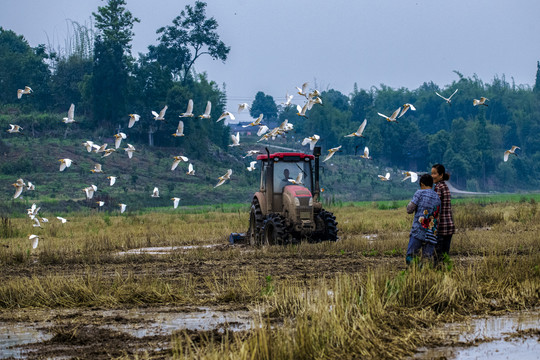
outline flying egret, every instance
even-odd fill
[[[170,199],[173,200],[173,206],[175,210],[178,206],[180,200],[181,199],[177,197],[174,197]]]
[[[158,187],[154,187],[153,192],[151,196],[152,197],[157,198],[155,197],[159,197],[159,191]]]
[[[258,150],[248,150],[247,154],[241,158],[244,158],[249,157],[259,153],[261,152]]]
[[[125,133],[121,132],[118,133],[114,135],[115,139],[115,149],[118,149],[120,147],[121,143],[122,140],[127,138],[127,135]]]
[[[96,185],[92,185],[88,187],[87,187],[81,190],[84,192],[85,192],[87,199],[92,199],[94,195],[94,194],[97,190],[97,186]]]
[[[65,159],[59,159],[60,165],[59,171],[64,171],[65,169],[70,167],[72,163],[72,160],[68,158],[63,158]]]
[[[18,125],[14,124],[8,124],[10,125],[10,129],[6,130],[7,132],[12,133],[19,133],[21,132],[19,131],[24,129]]]
[[[363,155],[360,155],[361,158],[368,159],[368,160],[372,158],[369,155],[369,148],[367,146],[364,148],[364,152]]]
[[[130,144],[127,144],[128,147],[123,149],[127,152],[129,158],[131,159],[133,155],[133,154],[136,150],[134,146]]]
[[[261,136],[265,134],[269,130],[268,126],[264,125],[260,125],[258,130],[257,132],[257,136]]]
[[[186,112],[180,114],[179,117],[193,117],[193,100],[191,99],[189,99],[187,107]]]
[[[58,216],[57,215],[57,219],[61,221],[62,224],[66,223],[67,221],[68,220],[62,217]]]
[[[211,101],[207,101],[206,109],[205,110],[204,114],[200,115],[199,117],[203,119],[210,119],[211,116],[210,116],[212,105]]]
[[[136,114],[129,114],[130,119],[128,124],[128,128],[132,128],[135,123],[136,122],[140,120],[140,115]]]
[[[99,206],[100,207],[101,207],[105,205],[105,202],[103,201],[98,201],[96,202]]]
[[[388,172],[384,175],[386,176],[378,175],[378,178],[382,181],[389,181],[390,177],[390,173]]]
[[[93,151],[95,143],[94,145],[93,141],[88,140],[82,144],[86,149],[89,153]]]
[[[302,117],[303,117],[307,118],[306,111],[308,110],[309,102],[306,102],[302,108],[300,105],[297,105],[297,110],[298,112],[296,114]]]
[[[401,107],[398,108],[398,109],[394,111],[390,117],[387,116],[381,113],[378,113],[378,115],[384,118],[389,122],[398,122],[397,120],[397,116],[398,116],[401,110]]]
[[[107,143],[104,144],[100,146],[96,144],[94,145],[93,146],[94,150],[92,150],[96,153],[105,152],[106,149],[108,145]]]
[[[33,191],[35,190],[35,186],[32,182],[28,181],[27,187],[26,190]]]
[[[480,100],[476,99],[473,99],[473,106],[483,105],[487,107],[489,105],[484,102],[488,101],[490,100],[484,97],[481,97]]]
[[[215,188],[221,185],[227,180],[229,180],[231,175],[232,175],[232,169],[228,169],[227,173],[224,175],[219,177],[219,182],[213,187]]]
[[[113,149],[106,149],[104,152],[104,156],[103,154],[102,158],[105,157],[109,156],[114,152],[117,150]]]
[[[303,173],[301,172],[297,175],[296,179],[288,179],[288,181],[296,185],[300,185],[304,183],[302,182],[303,178]]]
[[[251,166],[247,167],[247,170],[251,172],[251,171],[255,170],[255,166],[257,163],[257,161],[252,161],[251,160],[250,165]]]
[[[28,86],[24,86],[26,87],[23,89],[18,89],[17,91],[17,95],[18,99],[21,99],[23,94],[29,94],[34,91]]]
[[[109,176],[106,178],[110,180],[110,186],[113,186],[115,184],[117,177],[115,176]]]
[[[122,203],[118,204],[119,207],[120,205],[120,212],[123,213],[124,213],[124,212],[126,209],[127,205]]]
[[[236,135],[231,135],[231,139],[233,142],[233,144],[229,144],[230,147],[239,146],[240,144],[240,138],[239,133],[238,131]]]
[[[178,126],[175,132],[175,133],[172,134],[172,136],[177,137],[183,137],[184,135],[184,123],[181,119],[178,124]]]
[[[34,234],[30,234],[32,235],[29,235],[29,240],[32,240],[32,248],[35,249],[37,248],[39,240],[39,236]]]
[[[333,148],[329,149],[328,151],[329,153],[323,161],[324,162],[325,162],[331,158],[342,146],[341,144],[340,146]]]
[[[309,144],[311,150],[313,151],[314,148],[316,143],[317,143],[320,138],[320,136],[316,134],[312,135],[314,136],[307,137],[303,139],[302,144],[303,146]]]
[[[307,93],[307,89],[309,84],[310,83],[307,82],[303,83],[301,89],[300,87],[296,87],[297,91],[298,89],[298,94],[307,98],[308,97]]]
[[[46,223],[47,223],[50,221],[46,218],[42,217],[41,220],[41,222]]]
[[[165,105],[162,110],[161,110],[159,114],[157,112],[153,111],[152,112],[153,117],[154,115],[154,120],[159,121],[165,121],[165,119],[164,117],[166,112],[169,106]]]
[[[27,212],[28,216],[32,219],[36,217],[40,209],[40,207],[37,207],[35,203],[33,203],[31,207],[32,208],[27,209]]]
[[[242,125],[243,128],[251,126],[260,126],[264,115],[261,113],[257,119],[256,119],[252,122],[246,125]]]
[[[26,185],[24,182],[25,181],[21,178],[19,178],[16,182],[12,184],[16,189],[16,191],[13,197],[14,199],[18,198],[21,194],[23,190]]]
[[[516,146],[511,146],[513,147],[509,150],[506,150],[504,153],[504,162],[508,161],[509,155],[512,154],[517,155],[515,152],[516,149],[520,149],[520,147]]]
[[[364,120],[361,124],[357,131],[352,133],[348,135],[345,135],[345,137],[364,137],[363,134],[363,132],[367,123],[367,119],[364,119]]]
[[[238,105],[238,113],[239,113],[244,110],[247,109],[249,110],[250,108],[249,104],[245,103],[242,103]]]
[[[314,104],[318,104],[323,105],[322,100],[320,97],[315,97],[317,98],[310,98],[308,101],[307,106],[307,110],[311,110]]]
[[[195,171],[192,163],[189,163],[188,167],[188,171],[186,173],[187,175],[191,175],[191,176],[195,175]]]
[[[405,103],[403,106],[403,107],[400,114],[399,114],[398,118],[402,117],[409,109],[413,111],[416,111],[416,109],[413,105],[409,103]]]
[[[75,122],[74,117],[74,113],[75,105],[72,103],[69,108],[67,117],[64,117],[62,121],[67,124]]]
[[[404,172],[405,177],[401,180],[404,181],[410,179],[412,183],[416,182],[418,179],[418,174],[415,172],[409,171],[405,171],[407,172]]]
[[[102,165],[100,164],[95,164],[93,169],[89,170],[93,173],[101,173],[103,172],[102,167]]]
[[[38,217],[33,217],[34,224],[31,226],[36,227],[42,228]]]
[[[181,161],[186,162],[188,161],[188,158],[184,156],[178,155],[180,156],[175,156],[173,157],[174,159],[171,169],[171,171],[174,171],[178,165]]]
[[[457,93],[458,89],[457,89],[451,94],[453,95],[449,95],[451,96],[447,98],[441,95],[437,92],[435,92],[436,94],[437,95],[443,99],[450,105],[451,105],[451,98]]]
[[[288,92],[286,93],[285,102],[281,104],[285,107],[286,107],[291,105],[291,102],[293,98],[293,95],[289,95]]]
[[[228,117],[231,119],[229,120],[235,120],[235,116],[230,112],[229,111],[225,111],[225,112],[221,114],[221,115],[217,120],[216,122],[218,122]]]
[[[316,98],[314,97],[318,97],[322,94],[316,89],[314,90],[308,94],[308,98],[311,99]]]

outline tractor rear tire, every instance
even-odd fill
[[[334,241],[334,242],[338,240],[338,231],[336,219],[334,215],[330,211],[322,210],[317,216],[316,220],[317,226],[317,233],[313,240],[320,241]]]
[[[250,213],[249,228],[247,234],[247,239],[249,244],[253,246],[260,245],[261,243],[261,236],[263,225],[263,215],[261,210],[260,205],[257,199],[254,199],[251,206]]]
[[[278,214],[269,214],[265,219],[263,223],[262,236],[262,240],[264,245],[281,245],[285,243],[287,239],[287,233],[285,229],[284,220],[282,216]]]

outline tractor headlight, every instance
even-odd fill
[[[296,196],[294,199],[295,206],[299,207],[300,206],[300,202],[298,198]]]
[[[308,204],[310,207],[313,206],[313,199],[311,196],[309,199],[309,203]]]

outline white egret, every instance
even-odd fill
[[[204,114],[200,115],[199,117],[203,119],[210,119],[211,116],[210,116],[212,105],[211,101],[207,101],[206,109],[205,110]]]
[[[398,109],[394,111],[390,117],[385,115],[381,113],[378,113],[378,115],[384,118],[389,122],[398,122],[397,120],[397,116],[398,116],[401,110],[401,107],[398,108]]]
[[[382,181],[389,181],[390,179],[390,173],[388,172],[384,175],[386,176],[378,175],[378,178]]]
[[[180,156],[174,156],[173,158],[174,160],[171,169],[171,171],[174,171],[178,165],[181,161],[186,162],[189,160],[187,157],[179,155]]]
[[[509,155],[512,154],[517,155],[515,152],[516,149],[520,149],[520,147],[516,146],[512,146],[510,150],[506,150],[504,153],[504,162],[508,161]]]
[[[247,167],[247,170],[251,172],[251,171],[255,170],[255,166],[257,163],[257,161],[252,161],[251,160],[250,165],[251,166]]]
[[[437,92],[435,92],[436,94],[437,95],[443,99],[450,105],[451,105],[451,98],[457,93],[458,89],[457,89],[451,94],[453,95],[449,95],[451,96],[447,98],[441,95]]]
[[[331,158],[337,151],[339,151],[342,146],[341,144],[340,146],[333,148],[329,149],[328,152],[329,153],[323,161],[324,162],[325,162]]]
[[[398,118],[402,117],[409,109],[413,111],[416,111],[416,109],[412,104],[408,103],[404,104],[400,114],[399,114]]]
[[[72,163],[72,160],[68,158],[63,158],[65,159],[59,159],[60,165],[59,171],[64,171],[65,169],[70,167]]]
[[[172,134],[172,136],[177,137],[183,137],[184,135],[184,123],[181,119],[178,124],[178,126],[175,132],[175,133]]]
[[[161,110],[159,114],[157,112],[153,111],[152,112],[153,117],[154,115],[154,120],[159,121],[165,121],[165,119],[164,117],[166,112],[169,106],[165,105],[162,110]]]
[[[173,200],[173,206],[175,210],[178,206],[180,200],[181,199],[177,197],[174,197],[170,199]]]
[[[191,175],[191,176],[195,175],[195,171],[192,163],[189,163],[188,167],[188,171],[186,173],[187,175]]]
[[[159,197],[159,191],[158,187],[154,187],[153,192],[151,196],[152,197],[156,198]]]
[[[317,143],[320,138],[320,136],[316,134],[312,135],[303,139],[302,144],[303,146],[309,144],[311,150],[313,151],[314,148],[316,143]]]
[[[191,99],[189,99],[187,107],[186,112],[180,114],[179,117],[193,117],[193,100]]]
[[[68,111],[68,113],[67,117],[64,117],[62,121],[67,124],[75,122],[74,117],[74,113],[75,105],[72,103]]]
[[[229,180],[231,175],[232,175],[232,169],[228,169],[227,173],[224,175],[219,177],[218,180],[220,181],[213,187],[215,188],[223,184],[227,180]]]
[[[115,139],[115,149],[118,149],[120,147],[121,143],[122,140],[127,138],[127,135],[125,133],[121,132],[118,133],[114,135]]]
[[[367,119],[364,119],[364,120],[361,124],[357,131],[352,133],[348,135],[345,135],[345,137],[364,137],[363,134],[363,132],[367,123]]]
[[[140,120],[140,115],[136,114],[129,114],[130,119],[128,124],[128,128],[132,128],[134,124]]]

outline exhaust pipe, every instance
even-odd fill
[[[314,187],[314,201],[319,201],[320,192],[319,173],[319,158],[321,154],[321,147],[314,147],[313,154],[315,157],[315,161],[314,178],[315,182]]]

